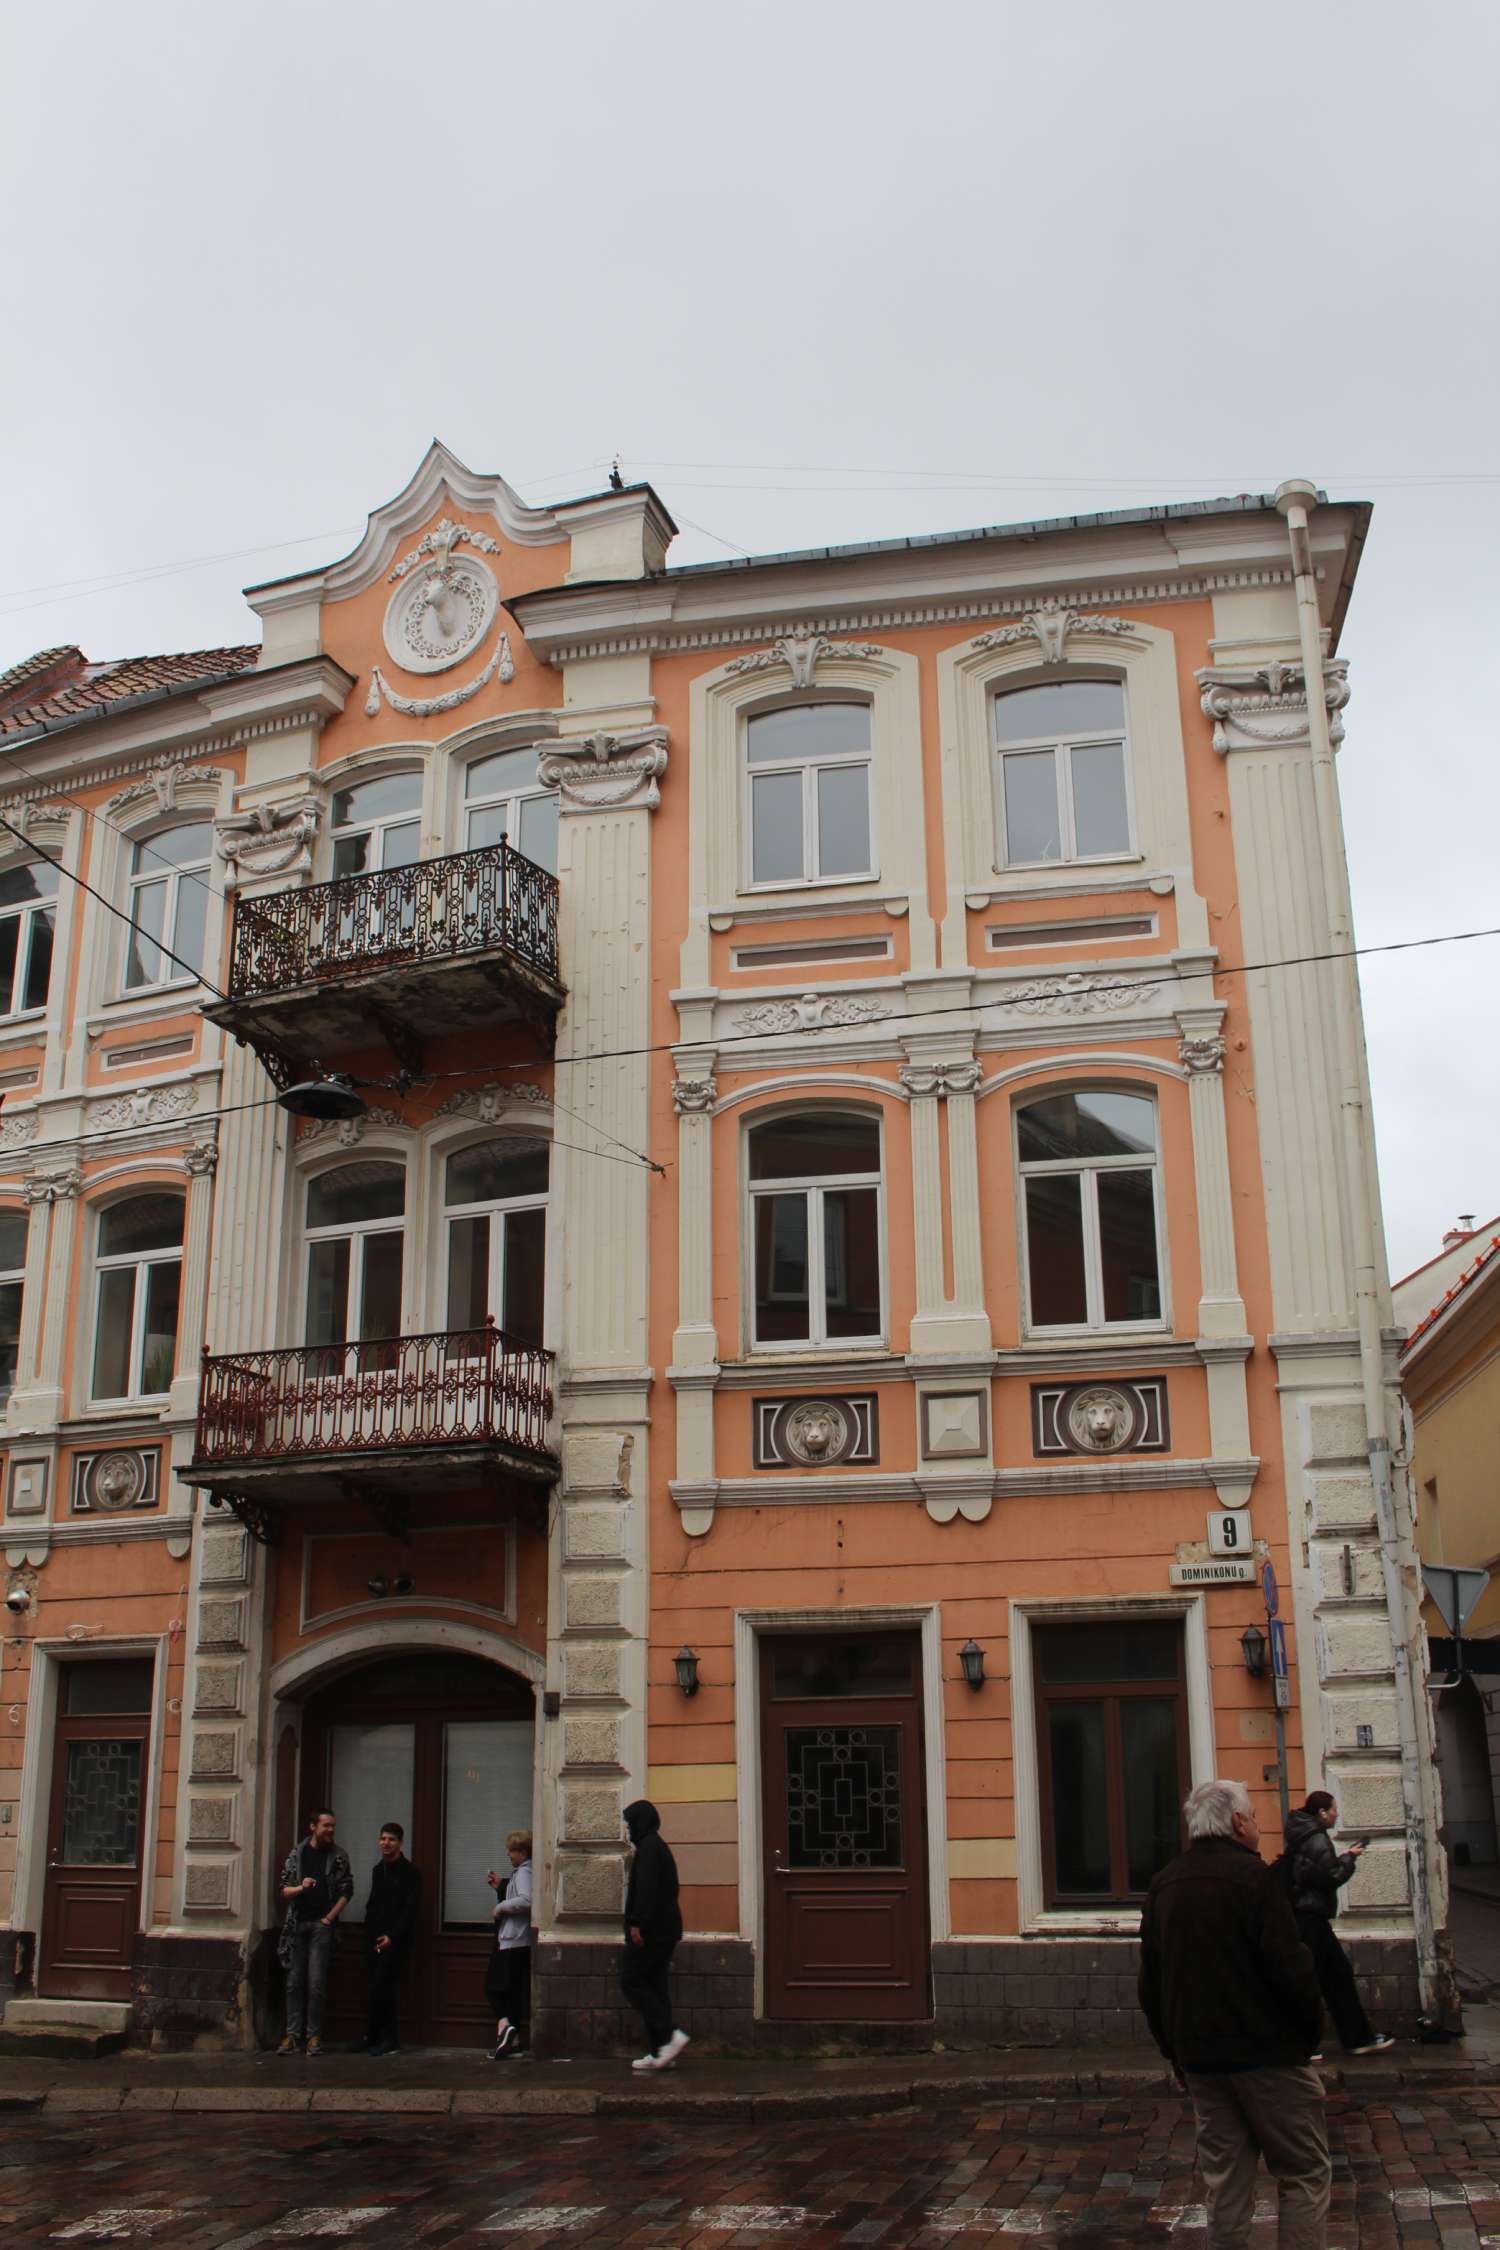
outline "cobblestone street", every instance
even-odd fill
[[[13,2113],[0,2136],[0,2202],[7,2245],[145,2243],[171,2250],[251,2250],[252,2244],[344,2241],[373,2250],[414,2242],[524,2250],[560,2242],[713,2247],[768,2243],[980,2246],[1044,2237],[1095,2250],[1159,2242],[1190,2250],[1205,2238],[1190,2119],[1181,2101],[1094,2099],[907,2111],[880,2119],[769,2124],[558,2118],[167,2117],[143,2112],[69,2121]],[[1330,2250],[1500,2245],[1500,2092],[1469,2088],[1331,2098],[1335,2175]],[[1269,2246],[1276,2238],[1267,2182],[1255,2234]]]

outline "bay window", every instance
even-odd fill
[[[305,1206],[307,1257],[305,1340],[309,1345],[335,1347],[350,1343],[375,1344],[401,1334],[405,1195],[405,1167],[392,1161],[368,1160],[348,1163],[317,1175],[308,1183]],[[379,1365],[382,1357],[378,1351],[360,1355],[360,1364]]]
[[[182,1195],[156,1190],[110,1205],[99,1214],[97,1243],[97,1285],[92,1394],[96,1401],[160,1396],[170,1389],[175,1369],[185,1207]]]
[[[0,1016],[12,1016],[44,1008],[48,997],[55,930],[59,870],[44,861],[16,865],[0,874]]]
[[[181,823],[135,845],[130,880],[130,920],[124,981],[127,992],[153,988],[201,974],[206,933],[213,823],[203,820]]]
[[[1017,1154],[1021,1185],[1028,1325],[1033,1330],[1106,1330],[1160,1326],[1163,1316],[1156,1108],[1149,1096],[1110,1090],[1068,1090],[1025,1103],[1017,1112]]]
[[[874,872],[871,807],[871,712],[866,703],[816,702],[762,712],[747,719],[745,733],[748,800],[749,878],[753,885],[808,882],[867,876]]]
[[[559,801],[557,791],[541,787],[537,775],[538,753],[531,748],[498,752],[475,760],[466,768],[464,780],[465,810],[464,850],[473,850],[507,840],[530,861],[555,875],[557,869]]]
[[[1011,690],[993,697],[1001,866],[1012,867],[1117,857],[1133,849],[1127,771],[1125,692],[1119,681],[1070,679]]]
[[[446,1160],[444,1196],[447,1238],[447,1327],[451,1333],[479,1329],[492,1314],[505,1335],[526,1345],[542,1345],[549,1150],[546,1141],[532,1136],[499,1136],[456,1152]]]
[[[848,1341],[879,1342],[884,1334],[883,1302],[880,1126],[873,1117],[830,1111],[810,1111],[771,1119],[749,1130],[750,1257],[753,1274],[752,1334],[755,1345],[816,1345]]]

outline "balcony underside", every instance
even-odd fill
[[[278,1084],[285,1085],[306,1074],[312,1062],[330,1068],[376,1042],[384,1042],[402,1069],[420,1071],[428,1040],[521,1020],[550,1037],[552,1022],[566,995],[563,985],[501,947],[457,957],[395,962],[317,978],[249,999],[230,999],[206,1005],[206,1017],[254,1049]]]
[[[449,1445],[422,1443],[369,1450],[227,1463],[196,1459],[180,1473],[183,1482],[202,1488],[232,1508],[260,1538],[269,1540],[282,1513],[331,1502],[358,1504],[384,1528],[398,1535],[416,1518],[430,1516],[434,1506],[455,1498],[485,1497],[544,1524],[548,1487],[560,1472],[556,1457],[490,1439]]]

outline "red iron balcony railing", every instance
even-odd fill
[[[551,1353],[508,1337],[492,1323],[481,1329],[329,1345],[312,1345],[204,1358],[193,1469],[315,1462],[342,1455],[493,1446],[549,1462],[547,1438],[552,1406]]]
[[[257,999],[314,982],[407,964],[430,963],[503,949],[554,982],[558,972],[558,880],[503,841],[483,848],[259,897],[236,899],[229,984],[230,1001]]]

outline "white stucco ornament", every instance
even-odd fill
[[[475,651],[484,640],[498,610],[499,590],[494,574],[472,549],[497,552],[496,542],[445,517],[390,574],[397,587],[388,604],[384,624],[384,643],[393,662],[408,673],[429,674],[448,669]]]

